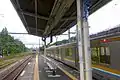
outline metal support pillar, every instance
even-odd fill
[[[55,39],[56,37],[56,41],[57,43],[58,38],[56,35]],[[56,45],[57,45],[58,44],[56,44]]]
[[[44,55],[46,58],[46,53],[47,55],[46,50],[46,40],[45,38],[44,45]],[[44,63],[46,63],[46,59],[44,58]]]
[[[90,0],[77,0],[77,43],[78,47],[79,59],[80,73],[80,80],[92,80],[92,75],[91,60],[90,45],[89,33],[89,29],[87,19],[88,15],[88,11],[89,5],[88,7],[89,1]]]
[[[39,55],[40,53],[40,38],[39,40]]]
[[[70,28],[68,31],[68,38],[70,44]]]
[[[37,0],[35,0],[35,18],[36,30],[36,36],[37,34],[37,27],[38,23],[37,14]]]
[[[76,29],[77,33],[77,43],[79,56],[79,60],[80,74],[80,80],[85,80],[84,69],[84,64],[83,51],[83,31],[82,27],[83,29],[82,22],[82,14],[81,10],[82,12],[81,8],[82,10],[81,6],[82,8],[81,4],[81,0],[77,0],[77,26],[76,27],[77,31]]]
[[[91,62],[91,58],[90,45],[89,31],[89,29],[88,22],[85,20],[83,20],[83,26],[84,34],[83,32],[84,38],[84,50],[85,64],[85,80],[92,80],[92,73]]]

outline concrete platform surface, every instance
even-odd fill
[[[72,79],[61,70],[58,68],[56,70],[56,75],[58,76],[52,76],[52,72],[48,69],[48,67],[46,63],[44,63],[44,56],[43,58],[40,54],[39,59],[39,79],[42,80],[74,80]]]
[[[27,65],[20,75],[17,80],[33,80],[34,70],[35,58],[33,58]]]

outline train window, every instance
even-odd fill
[[[56,53],[58,56],[59,53],[59,49],[57,47],[56,49]]]
[[[92,54],[92,62],[95,63],[99,63],[100,61],[99,62],[100,57],[100,53],[99,48],[92,48],[92,52],[91,50]]]
[[[110,55],[110,52],[109,47],[106,47],[106,55]]]
[[[92,62],[95,63],[99,63],[110,64],[110,52],[109,47],[98,47],[100,48],[94,47],[96,48],[92,48]]]
[[[72,48],[66,48],[66,56],[72,56]]]
[[[69,48],[69,56],[72,56],[72,48]]]
[[[109,47],[105,47],[106,50],[105,61],[106,64],[110,64],[110,52]]]
[[[110,64],[110,54],[109,47],[101,47],[101,51],[100,60],[101,63]]]
[[[104,47],[101,47],[101,55],[105,55],[105,52]]]
[[[97,48],[92,48],[92,54],[93,56],[97,56],[96,49]]]
[[[60,49],[56,48],[56,57],[59,58],[59,50]]]

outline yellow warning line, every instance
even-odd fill
[[[76,63],[75,62],[75,61],[67,58],[63,58],[68,61]]]
[[[120,71],[118,70],[113,69],[105,67],[100,65],[94,65],[96,64],[92,65],[93,67],[102,69],[106,71],[111,72],[116,74],[120,74]]]
[[[73,76],[73,75],[69,73],[65,70],[59,66],[56,66],[62,71],[73,80],[79,80]]]
[[[117,74],[120,74],[120,70],[117,70],[109,68],[104,66],[92,64],[92,68],[99,68],[104,70],[110,72]],[[75,63],[75,61],[67,58],[64,58],[65,60],[70,61]]]
[[[34,80],[39,80],[39,74],[38,70],[39,72],[38,65],[38,53],[36,56],[36,60],[34,68]]]

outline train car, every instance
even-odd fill
[[[103,43],[100,45],[102,47],[92,47],[91,50],[92,62],[93,72],[97,74],[92,74],[94,75],[103,73],[101,74],[105,74],[101,76],[107,77],[106,76],[110,78],[110,79],[112,78],[118,80],[120,79],[120,66],[119,61],[116,60],[119,60],[120,55],[118,50],[120,50],[118,46],[119,46],[120,42],[120,41],[117,42],[110,42],[109,44]],[[79,63],[77,46],[75,42],[74,43],[70,43],[57,46],[55,46],[47,48],[47,56],[51,57],[57,60],[62,62],[63,63],[72,67],[78,70],[79,70]],[[117,53],[114,53],[115,52]]]
[[[36,49],[33,49],[32,52],[32,54],[36,54],[37,50],[36,52]]]
[[[77,61],[78,63],[78,58],[76,53],[77,53],[76,43],[67,43],[69,44],[65,44],[61,45],[48,48],[47,49],[47,55],[56,59],[66,64],[68,64],[73,67],[77,69],[78,69],[78,65]]]

